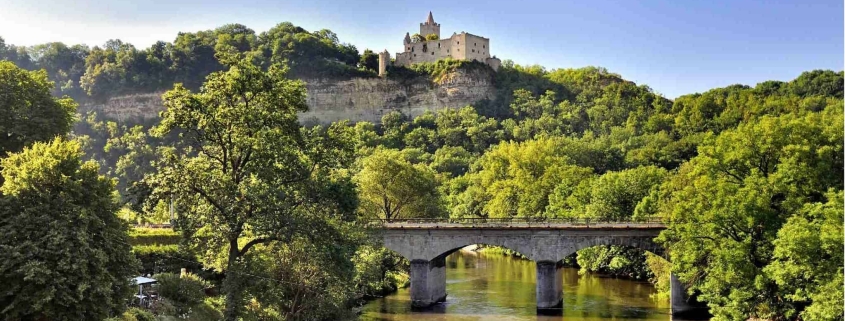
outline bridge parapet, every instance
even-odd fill
[[[415,219],[371,220],[371,224],[378,225],[387,229],[479,229],[487,228],[506,229],[665,229],[666,220],[661,219],[633,220],[613,220],[579,219],[511,218],[495,218],[491,219],[479,218],[454,218],[442,219],[416,218]]]

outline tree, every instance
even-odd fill
[[[133,290],[130,281],[138,266],[128,243],[127,226],[116,216],[119,206],[113,198],[114,186],[111,180],[98,174],[98,165],[93,162],[83,162],[79,143],[58,138],[48,143],[37,143],[2,160],[2,174],[6,179],[0,190],[0,256],[0,281],[5,289],[0,294],[0,304],[4,318],[12,320],[100,320],[121,312]]]
[[[228,70],[210,74],[199,93],[193,93],[178,84],[163,96],[165,110],[160,124],[153,129],[158,136],[179,130],[191,146],[187,147],[172,145],[162,150],[162,161],[157,164],[158,173],[150,179],[156,198],[165,199],[172,195],[179,208],[178,226],[190,236],[191,244],[207,255],[206,260],[226,274],[222,290],[225,295],[225,320],[237,320],[244,306],[243,288],[246,284],[242,276],[243,258],[252,248],[287,242],[300,236],[310,239],[335,238],[331,222],[346,218],[343,214],[355,206],[348,201],[344,180],[336,180],[331,170],[345,161],[352,148],[344,124],[330,127],[322,137],[302,129],[297,121],[297,113],[307,109],[303,82],[286,79],[285,68],[275,65],[264,71],[247,59],[224,59],[228,64]]]
[[[843,254],[842,250],[843,238],[843,191],[827,193],[827,202],[810,203],[805,205],[796,216],[790,217],[780,230],[774,244],[774,261],[763,270],[786,292],[785,299],[791,301],[797,307],[804,307],[803,311],[791,311],[789,315],[798,315],[801,319],[810,321],[841,320],[843,313],[842,299],[843,295]]]
[[[48,141],[57,136],[64,135],[69,131],[74,121],[76,104],[71,98],[53,98],[50,93],[53,85],[49,80],[45,71],[27,71],[17,67],[10,62],[0,60],[0,92],[4,93],[0,97],[0,132],[4,138],[0,140],[0,158],[9,152],[17,152],[37,141]]]
[[[666,170],[652,166],[643,166],[635,168],[616,172],[608,172],[591,182],[588,204],[582,204],[584,207],[576,210],[584,213],[588,217],[597,219],[618,220],[630,219],[634,214],[636,205],[654,189],[659,186],[667,175]]]
[[[359,67],[378,72],[379,62],[379,56],[369,49],[366,49],[361,56],[359,63]]]
[[[430,217],[440,215],[439,196],[433,171],[422,165],[412,165],[397,150],[378,149],[373,154],[362,160],[362,171],[356,175],[355,179],[358,184],[362,214],[367,217],[380,218],[388,221],[404,217]]]
[[[425,36],[425,39],[426,41],[439,40],[439,36],[436,34],[429,34]]]
[[[416,33],[412,35],[411,38],[412,43],[425,42],[426,40],[426,38],[422,36],[418,33]]]
[[[794,317],[800,305],[783,299],[785,295],[793,295],[787,286],[783,288],[764,270],[775,258],[775,241],[782,226],[807,203],[822,201],[825,192],[832,188],[841,190],[843,159],[842,108],[833,104],[826,111],[799,116],[790,114],[777,117],[766,116],[710,138],[699,149],[700,155],[681,167],[680,171],[686,175],[669,181],[671,193],[664,198],[658,214],[670,219],[670,224],[658,239],[668,247],[674,270],[682,280],[688,282],[692,291],[699,291],[717,319],[745,319],[749,317],[769,318],[777,316]]]

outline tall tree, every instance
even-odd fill
[[[370,49],[366,49],[361,56],[359,63],[359,66],[368,70],[378,71],[378,67],[379,61],[378,55],[371,50]]]
[[[843,142],[841,105],[833,105],[827,111],[799,116],[790,114],[778,117],[768,116],[723,132],[699,147],[700,155],[681,167],[680,172],[686,174],[667,183],[673,187],[667,203],[660,207],[660,214],[672,220],[659,239],[669,247],[673,268],[683,280],[690,283],[691,289],[699,291],[718,320],[758,318],[792,317],[799,306],[783,298],[786,293],[764,270],[775,258],[774,242],[782,225],[792,216],[800,212],[804,204],[823,200],[825,192],[832,188],[842,189]]]
[[[247,59],[222,59],[228,64],[228,70],[210,74],[199,93],[193,93],[179,84],[162,97],[167,110],[162,113],[161,123],[153,130],[157,136],[180,130],[193,147],[171,146],[163,150],[163,161],[158,164],[158,174],[150,180],[160,198],[172,195],[181,209],[178,224],[181,228],[194,233],[193,244],[203,253],[210,253],[210,259],[223,261],[220,267],[226,275],[223,287],[225,295],[225,320],[237,320],[244,305],[243,288],[245,281],[240,273],[244,256],[254,247],[276,242],[284,243],[298,236],[314,238],[331,229],[325,218],[317,214],[338,212],[325,210],[341,198],[324,194],[321,188],[332,185],[327,170],[343,159],[337,150],[348,150],[343,139],[319,143],[305,135],[297,121],[297,113],[306,110],[304,84],[285,77],[286,68],[274,66],[264,71]]]
[[[70,129],[74,120],[74,114],[77,105],[71,98],[63,98],[59,99],[52,97],[50,93],[53,85],[48,79],[46,71],[26,71],[7,61],[0,61],[0,134],[3,138],[0,142],[0,157],[4,157],[7,152],[16,152],[37,141],[48,141],[59,135],[65,135]]]
[[[117,314],[125,308],[126,300],[132,293],[130,279],[136,271],[137,262],[132,255],[127,234],[128,226],[115,215],[119,207],[113,198],[114,186],[112,180],[98,174],[98,165],[94,162],[83,162],[79,143],[58,138],[48,143],[37,143],[2,160],[2,174],[6,179],[0,190],[0,280],[3,287],[0,296],[0,313],[8,320],[100,320]]]
[[[439,204],[439,196],[433,171],[422,165],[414,165],[407,161],[398,150],[377,149],[373,154],[362,160],[362,170],[355,177],[358,184],[361,203],[361,210],[364,216],[385,219],[389,221],[403,217],[428,217],[437,216],[442,213]]]

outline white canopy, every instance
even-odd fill
[[[133,278],[133,280],[137,283],[135,284],[141,285],[148,284],[152,284],[157,282],[158,281],[154,279],[141,276]]]

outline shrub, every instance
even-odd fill
[[[178,245],[144,245],[142,246],[133,246],[133,252],[141,263],[141,274],[153,274],[163,272],[178,272],[183,268],[187,268],[193,270],[202,269],[202,266],[193,255],[180,251]]]
[[[205,294],[204,290],[211,285],[204,280],[193,274],[188,273],[183,276],[173,273],[161,273],[153,276],[158,282],[157,289],[160,296],[170,302],[176,309],[177,315],[182,315],[189,314],[192,308],[202,303],[205,298]]]
[[[180,233],[168,228],[135,228],[129,232],[130,242],[133,246],[146,245],[178,245],[182,237]]]

